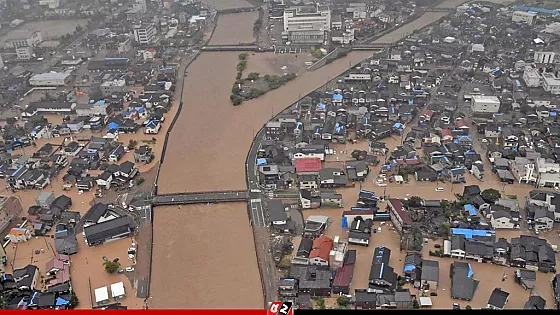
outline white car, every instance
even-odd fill
[[[435,189],[436,192],[440,192],[444,190],[444,188],[443,187],[439,187]]]
[[[126,267],[125,270],[127,272],[133,272],[134,271],[134,267]]]

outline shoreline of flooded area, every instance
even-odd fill
[[[254,36],[253,24],[258,18],[259,14],[256,10],[251,12],[220,14],[218,17],[216,27],[208,45],[238,45],[254,43],[256,40]],[[234,37],[231,36],[231,29],[235,29],[236,33]]]

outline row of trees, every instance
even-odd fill
[[[240,105],[244,101],[244,97],[240,95],[241,90],[240,85],[244,82],[242,78],[244,69],[245,70],[247,66],[248,53],[242,53],[238,55],[239,61],[237,65],[237,70],[236,79],[233,85],[232,89],[232,93],[230,96],[230,100],[234,106]]]

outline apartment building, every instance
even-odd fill
[[[139,43],[141,45],[147,45],[153,43],[155,39],[157,32],[157,31],[154,24],[152,23],[147,23],[140,25],[136,25],[133,32],[135,41]]]

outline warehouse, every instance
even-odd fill
[[[30,78],[29,83],[30,85],[35,86],[55,87],[60,86],[65,86],[71,82],[71,75],[67,73],[44,73],[38,74]]]
[[[475,113],[495,113],[499,112],[500,106],[500,102],[499,98],[495,96],[473,95],[472,98],[472,111]]]

